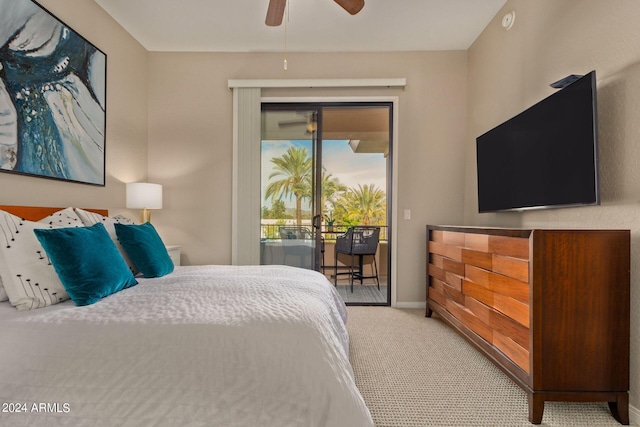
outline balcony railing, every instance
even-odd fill
[[[285,227],[290,230],[296,228],[300,229],[301,231],[300,235],[303,235],[302,231],[312,232],[313,228],[310,224],[304,224],[300,226],[275,224],[261,224],[261,240],[280,240],[280,228]],[[325,241],[334,241],[337,236],[346,232],[350,225],[334,225],[330,227],[323,223],[320,229]],[[376,227],[380,227],[380,241],[388,241],[388,226],[384,225],[372,225]]]

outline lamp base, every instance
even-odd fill
[[[144,208],[141,214],[141,223],[145,223],[150,222],[151,216],[150,210]]]

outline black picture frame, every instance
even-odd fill
[[[35,1],[31,0],[0,0],[0,111],[0,172],[5,172],[100,186],[105,186],[106,168],[106,81],[107,55]]]

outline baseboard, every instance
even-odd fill
[[[418,308],[425,309],[426,309],[426,301],[421,301],[423,302],[396,302],[395,308],[399,308],[418,309]]]
[[[629,405],[629,417],[630,425],[633,425],[640,426],[640,409],[637,408],[631,405]]]

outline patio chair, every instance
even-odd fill
[[[351,291],[353,294],[353,280],[360,280],[361,285],[364,279],[375,278],[378,288],[380,288],[376,258],[376,254],[379,242],[380,227],[362,226],[355,226],[349,228],[343,235],[337,236],[335,248],[335,263],[337,266],[338,254],[343,254],[351,256],[351,262],[346,273],[336,273],[333,285],[337,285],[337,276],[340,274],[349,274]],[[363,271],[364,256],[372,256],[373,263],[373,275],[369,276],[364,276]],[[358,265],[354,263],[356,255],[358,258]]]

